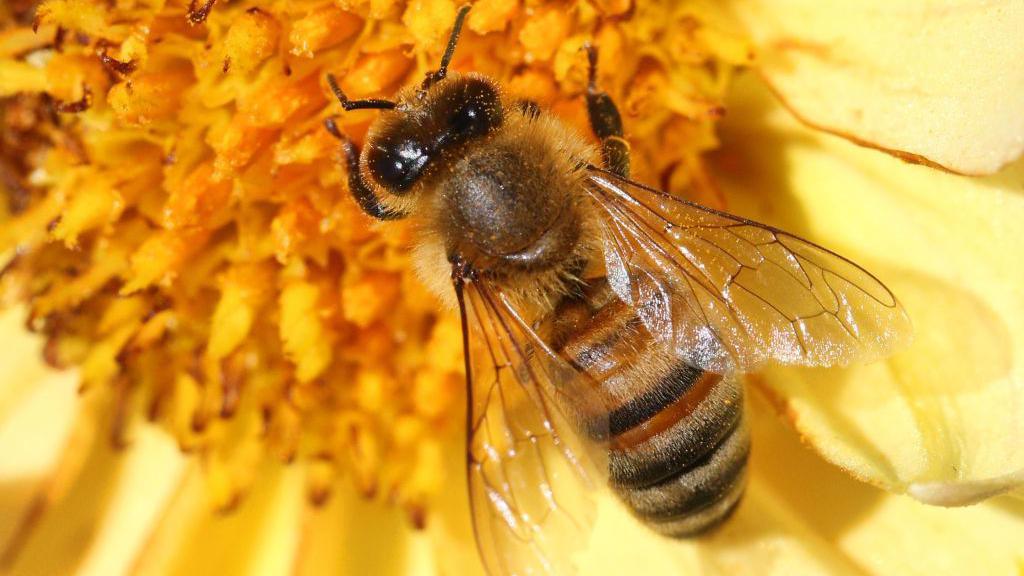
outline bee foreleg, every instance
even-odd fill
[[[333,118],[327,118],[324,123],[327,131],[340,141],[341,149],[341,160],[346,164],[349,188],[355,200],[362,210],[370,216],[380,220],[394,220],[403,218],[407,216],[406,212],[393,209],[382,204],[379,198],[363,179],[359,167],[359,150],[351,140],[339,130]]]
[[[586,97],[589,120],[593,131],[602,142],[602,157],[604,166],[607,170],[628,179],[630,169],[629,146],[623,137],[623,129],[621,117],[615,104],[611,97],[597,87],[597,49],[588,43],[584,48],[587,52],[589,63],[589,79]]]

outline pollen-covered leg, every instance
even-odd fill
[[[624,178],[628,178],[630,169],[629,148],[628,144],[623,137],[623,130],[621,117],[613,100],[608,94],[598,89],[596,80],[597,62],[597,49],[589,44],[584,47],[587,52],[589,63],[589,79],[586,97],[588,113],[591,127],[602,143],[602,155],[603,163],[606,169]]]
[[[351,193],[363,211],[372,217],[382,220],[394,220],[406,217],[407,213],[384,206],[370,187],[363,181],[359,167],[359,152],[355,144],[337,128],[333,118],[328,118],[325,122],[326,129],[341,142],[341,160],[346,163],[348,175],[348,182]]]

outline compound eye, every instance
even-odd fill
[[[416,182],[430,159],[426,149],[420,142],[411,138],[406,138],[391,142],[385,142],[377,145],[370,151],[369,164],[372,173],[381,184],[396,194],[406,191]]]
[[[451,119],[449,123],[452,130],[461,135],[467,137],[485,134],[489,128],[489,124],[486,110],[478,104],[474,103],[468,103],[457,110],[455,114]]]
[[[449,118],[448,123],[450,131],[460,140],[483,135],[499,125],[502,119],[499,98],[498,94],[490,84],[480,81],[471,81],[466,84],[462,93],[457,95],[457,100],[461,102]]]

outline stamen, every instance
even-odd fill
[[[92,91],[87,85],[83,85],[83,96],[79,100],[71,102],[66,102],[54,99],[54,108],[57,112],[64,113],[80,113],[90,109],[92,102]]]
[[[204,23],[208,17],[213,7],[217,0],[207,0],[205,4],[201,7],[197,7],[197,0],[191,0],[188,11],[188,19],[191,25],[198,25]]]

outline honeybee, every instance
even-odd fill
[[[656,532],[678,538],[700,535],[717,526],[735,510],[742,496],[750,442],[739,373],[755,370],[767,361],[823,367],[881,357],[910,335],[909,320],[896,298],[879,280],[849,260],[781,230],[698,205],[629,179],[629,156],[617,107],[596,84],[597,50],[589,48],[589,82],[586,99],[591,125],[601,144],[599,149],[534,102],[511,99],[491,77],[447,71],[469,6],[460,9],[439,68],[392,99],[348,100],[331,75],[327,81],[344,110],[381,109],[360,152],[329,119],[326,126],[339,140],[352,194],[364,212],[380,220],[415,219],[419,231],[415,254],[423,280],[460,312],[467,378],[467,473],[477,546],[490,574],[569,573],[568,556],[589,521],[587,490],[603,478],[632,512]]]

